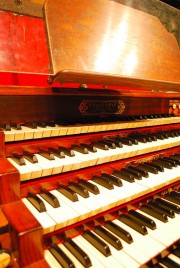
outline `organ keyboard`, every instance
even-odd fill
[[[47,0],[44,7],[54,75],[50,77],[49,82],[77,82],[80,86],[76,88],[66,87],[28,87],[0,86],[0,192],[0,216],[4,219],[0,226],[0,267],[46,268],[87,267],[130,267],[134,268],[179,267],[180,261],[179,241],[180,207],[180,119],[170,106],[180,104],[179,85],[179,66],[175,56],[180,54],[173,39],[156,19],[114,1],[92,1],[87,0],[69,1],[72,6],[69,10],[75,10],[72,17],[77,19],[77,28],[82,30],[77,32],[64,0]],[[171,41],[173,54],[164,47],[159,50],[158,57],[166,60],[166,53],[171,66],[165,74],[164,63],[156,68],[152,56],[148,58],[139,50],[138,66],[129,77],[130,67],[122,69],[120,64],[107,59],[111,68],[99,66],[98,59],[101,55],[95,41],[93,51],[89,48],[90,54],[88,58],[84,48],[87,44],[83,34],[82,24],[87,28],[84,34],[89,31],[87,38],[92,38],[94,29],[107,23],[104,19],[100,24],[99,17],[109,10],[110,6],[113,12],[111,30],[120,29],[116,9],[121,13],[120,17],[132,16],[127,28],[132,26],[132,21],[138,26],[137,17],[145,18],[150,23],[146,25],[147,39],[145,39],[146,33],[137,36],[143,42],[152,39],[149,24],[157,30],[156,36],[162,41],[163,37]],[[75,36],[81,36],[81,44],[72,36],[74,47],[71,53],[69,37],[63,29],[74,29]],[[122,54],[121,64],[133,52],[130,44]],[[103,30],[99,31],[99,45],[104,39]],[[112,36],[109,36],[109,51],[117,49],[112,49]],[[130,35],[128,44],[135,43],[135,37]],[[84,17],[84,4],[87,11],[87,21]],[[93,84],[93,88],[85,87],[84,83]],[[80,57],[78,44],[84,54]],[[83,24],[79,14],[84,18],[84,22],[92,22]],[[142,54],[145,59],[146,65],[140,65],[143,61]],[[69,59],[72,59],[72,66],[69,66]],[[60,36],[56,27],[60,28]],[[117,58],[115,53],[111,59]],[[52,21],[52,15],[57,19]],[[98,83],[103,88],[97,88]],[[162,34],[158,35],[158,29]],[[58,11],[61,15],[59,20]]]

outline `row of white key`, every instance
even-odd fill
[[[47,211],[40,213],[26,198],[22,198],[26,205],[43,227],[44,233],[48,233],[61,228],[91,217],[107,210],[118,206],[124,203],[128,202],[158,189],[171,183],[179,180],[180,176],[180,166],[178,166],[173,168],[174,173],[172,170],[165,169],[165,173],[163,172],[158,172],[158,174],[150,174],[150,178],[142,178],[142,180],[135,180],[135,182],[131,183],[123,180],[123,185],[120,187],[114,185],[114,189],[110,190],[98,184],[93,181],[90,182],[95,185],[96,185],[100,192],[100,193],[96,195],[89,193],[89,198],[84,198],[79,195],[78,196],[79,201],[73,202],[71,201],[58,191],[54,190],[50,191],[53,195],[57,197],[61,206],[60,208],[54,208],[49,204],[39,195],[38,196],[42,199],[45,204]],[[44,221],[45,217],[47,219]]]
[[[100,236],[96,234],[97,236],[109,246],[112,255],[106,257],[98,250],[92,245],[82,236],[78,236],[72,239],[75,243],[87,253],[92,263],[92,267],[107,267],[105,268],[114,267],[137,268],[146,263],[159,254],[168,247],[170,246],[180,238],[179,226],[180,222],[180,215],[176,215],[175,219],[170,219],[167,223],[163,223],[151,216],[141,211],[138,211],[154,221],[158,229],[152,230],[148,229],[148,233],[144,236],[140,234],[130,227],[118,220],[113,220],[113,224],[114,223],[130,233],[133,239],[133,243],[129,244],[120,238],[123,248],[121,250],[117,250],[106,241]],[[48,263],[52,265],[51,268],[61,267],[55,259],[47,249],[45,252],[45,257]],[[75,267],[85,267],[77,263],[76,258],[66,249],[64,245],[60,244],[58,246],[64,251],[71,260],[75,262]],[[116,234],[112,234],[118,238],[119,238]],[[111,233],[113,232],[107,230]],[[76,266],[77,264],[80,266]],[[94,231],[91,232],[94,233]]]
[[[19,141],[22,140],[36,139],[54,137],[81,134],[90,133],[106,131],[115,130],[119,130],[133,128],[153,126],[170,124],[175,123],[179,123],[180,121],[180,117],[171,117],[169,118],[162,118],[142,120],[131,121],[123,122],[101,123],[85,125],[63,126],[57,125],[54,127],[50,127],[48,126],[44,128],[40,127],[35,128],[35,129],[24,126],[21,126],[22,129],[20,130],[11,129],[11,131],[4,131],[5,137],[5,142]]]
[[[20,174],[20,180],[23,181],[61,173],[69,171],[78,170],[82,168],[93,166],[114,161],[148,153],[165,149],[171,148],[180,145],[180,137],[173,137],[175,138],[170,138],[163,140],[159,140],[151,142],[145,143],[138,143],[138,145],[134,145],[130,146],[124,144],[122,148],[109,149],[107,150],[97,149],[97,152],[85,154],[80,153],[75,150],[75,156],[71,157],[67,156],[64,158],[59,158],[56,156],[54,156],[55,160],[49,160],[39,154],[35,154],[39,163],[32,163],[25,159],[25,164],[27,165],[22,166],[18,165],[13,159],[7,158],[18,170]]]

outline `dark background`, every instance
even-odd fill
[[[172,6],[176,8],[180,9],[180,0],[160,0],[160,1]]]

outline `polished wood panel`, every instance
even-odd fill
[[[55,1],[47,0],[44,6],[45,18],[49,43],[49,47],[52,63],[52,68],[55,75],[51,81],[88,83],[106,85],[121,85],[132,87],[147,88],[153,90],[179,90],[180,76],[180,62],[179,64],[180,52],[176,40],[162,25],[158,19],[148,14],[123,5],[115,1],[103,0],[69,1],[68,7],[66,1],[58,0]]]
[[[26,207],[21,200],[11,203],[2,206],[3,211],[9,222],[12,227],[11,237],[13,242],[14,249],[14,253],[18,258],[21,267],[25,267],[31,264],[43,260],[43,255],[42,232],[42,228],[36,219],[32,215]],[[44,267],[49,267],[44,261],[45,265]]]

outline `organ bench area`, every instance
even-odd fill
[[[180,172],[180,86],[179,48],[174,38],[162,25],[158,19],[148,14],[121,4],[117,1],[101,0],[68,0],[68,8],[66,0],[47,0],[44,6],[44,10],[52,67],[49,83],[53,83],[51,87],[0,86],[0,267],[45,268],[106,268],[139,268],[175,268],[180,266],[180,250],[179,246],[180,230],[180,190],[179,186]],[[81,85],[76,88],[61,86],[65,83]],[[60,82],[61,85],[55,87],[53,82]]]
[[[180,198],[179,188],[180,168],[180,117],[169,113],[169,103],[177,101],[177,93],[161,93],[106,90],[42,88],[1,87],[1,158],[0,197],[2,210],[9,223],[1,227],[2,232],[0,236],[2,248],[9,249],[4,256],[10,253],[11,262],[17,260],[17,267],[61,267],[111,267],[155,267],[161,264],[169,264],[179,263],[179,246]],[[123,114],[113,113],[119,109],[131,109]],[[66,109],[70,105],[71,117],[66,114]],[[99,118],[97,113],[102,114],[102,108],[104,113]],[[133,107],[133,116],[130,114]],[[83,110],[84,116],[80,116]]]

